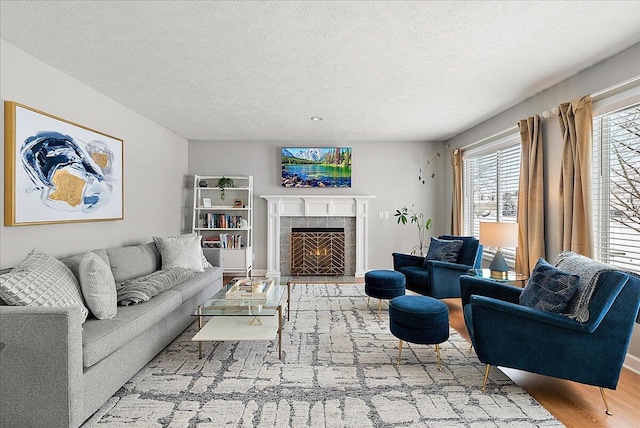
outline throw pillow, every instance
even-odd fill
[[[110,268],[99,256],[92,252],[87,252],[80,263],[79,274],[80,284],[85,301],[92,314],[98,319],[111,319],[115,317],[117,313],[116,284]]]
[[[454,263],[457,261],[460,250],[463,244],[463,240],[447,240],[434,238],[432,237],[430,241],[429,249],[425,258],[424,267],[427,267],[427,260],[435,260]]]
[[[535,308],[546,311],[563,314],[566,312],[569,302],[573,297],[578,289],[580,276],[568,273],[558,269],[541,258],[540,258],[533,270],[530,279],[521,294],[519,300],[521,305]]]
[[[38,250],[33,249],[26,258],[9,272],[0,276],[0,298],[9,305],[24,306],[81,306],[83,323],[88,315],[88,309],[84,306],[79,284],[76,278],[69,268],[57,259]]]
[[[191,269],[197,272],[204,272],[203,254],[201,244],[201,236],[195,233],[168,237],[154,237],[153,239],[161,255],[162,263],[162,271],[176,267],[181,267],[187,269]]]

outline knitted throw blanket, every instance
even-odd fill
[[[570,301],[566,312],[568,317],[576,320],[580,322],[586,322],[589,318],[589,309],[588,307],[600,275],[604,272],[618,270],[612,266],[602,263],[570,251],[561,252],[556,261],[556,267],[564,271],[580,276],[578,290],[572,300]]]
[[[180,267],[177,267],[166,270],[159,270],[148,275],[119,283],[116,284],[117,298],[118,304],[122,306],[127,306],[131,304],[136,304],[148,301],[155,295],[187,280],[193,277],[196,274],[191,270]]]

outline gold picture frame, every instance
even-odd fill
[[[123,174],[124,144],[123,140],[18,103],[13,101],[5,101],[5,202],[4,225],[11,226],[78,222],[124,220],[124,199]]]

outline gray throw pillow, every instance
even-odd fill
[[[530,279],[521,294],[519,301],[521,305],[535,308],[546,311],[563,314],[566,313],[568,305],[578,289],[580,276],[568,273],[558,269],[541,258],[540,258],[533,270]]]
[[[187,234],[164,237],[153,237],[153,240],[157,247],[162,259],[162,269],[165,270],[173,267],[180,266],[185,268],[192,269],[197,272],[203,272],[205,268],[212,267],[204,255],[201,244],[202,237],[196,233]],[[176,253],[181,251],[185,251],[189,252],[189,263],[177,262]],[[195,239],[198,243],[197,245],[199,253],[200,264],[190,259],[196,255],[190,253],[190,251],[195,249],[191,245]],[[165,254],[163,254],[163,249],[166,253],[166,265],[165,262]],[[180,258],[187,257],[187,252],[185,254]],[[184,243],[188,248],[181,247]]]
[[[79,284],[76,278],[69,268],[60,261],[53,257],[34,248],[25,259],[8,273],[0,275],[0,298],[9,305],[24,306],[80,306],[84,323],[88,314],[88,309],[84,306]]]
[[[463,240],[447,240],[434,238],[432,237],[430,241],[429,249],[425,258],[424,267],[427,267],[427,260],[434,260],[453,263],[457,262],[458,256],[463,244]]]
[[[116,284],[110,268],[99,256],[92,252],[89,252],[84,255],[79,267],[79,277],[83,295],[86,303],[92,314],[98,319],[113,319],[117,314]]]
[[[160,252],[162,260],[162,270],[167,270],[176,267],[180,267],[198,272],[203,272],[204,268],[202,260],[203,255],[201,245],[201,236],[194,233],[179,236],[165,237],[155,237],[153,238]]]

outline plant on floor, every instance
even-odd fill
[[[424,244],[425,232],[432,227],[432,219],[425,216],[424,213],[416,213],[412,205],[410,209],[406,206],[396,211],[395,217],[397,217],[397,223],[400,224],[406,225],[408,221],[416,224],[418,231],[418,236],[419,244],[413,248],[411,254],[418,254],[423,257],[426,248]]]
[[[223,176],[218,180],[217,187],[221,189],[220,192],[220,196],[223,201],[225,198],[225,188],[234,187],[234,182],[232,178],[228,178]]]

